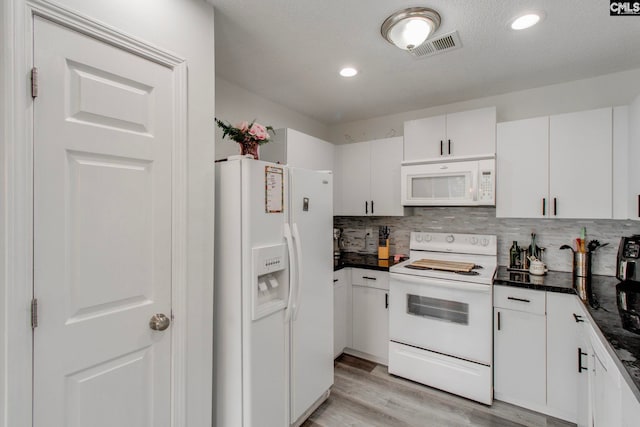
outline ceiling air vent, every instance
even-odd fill
[[[453,32],[442,35],[436,38],[429,39],[421,45],[409,51],[408,52],[415,57],[425,57],[460,48],[462,45],[459,35],[457,31],[453,31]]]

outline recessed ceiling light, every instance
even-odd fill
[[[352,77],[358,74],[358,71],[354,68],[350,67],[346,67],[340,70],[340,75],[344,77]]]
[[[511,23],[511,28],[514,30],[520,30],[524,29],[529,28],[536,24],[540,21],[542,17],[541,13],[535,12],[537,13],[528,13],[521,15],[514,19]]]

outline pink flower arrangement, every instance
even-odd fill
[[[229,137],[228,138],[243,145],[247,144],[256,144],[261,145],[269,142],[271,137],[270,132],[275,135],[274,129],[270,126],[265,126],[255,122],[255,120],[251,122],[243,121],[233,126],[220,120],[215,117],[215,122],[223,131],[223,138]]]

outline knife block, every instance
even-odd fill
[[[385,244],[385,246],[378,246],[378,259],[386,260],[389,259],[389,239],[386,239]]]

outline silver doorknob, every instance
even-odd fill
[[[152,330],[161,331],[166,330],[169,326],[171,321],[167,316],[161,313],[157,313],[159,314],[154,314],[151,318],[149,322],[149,326]]]

